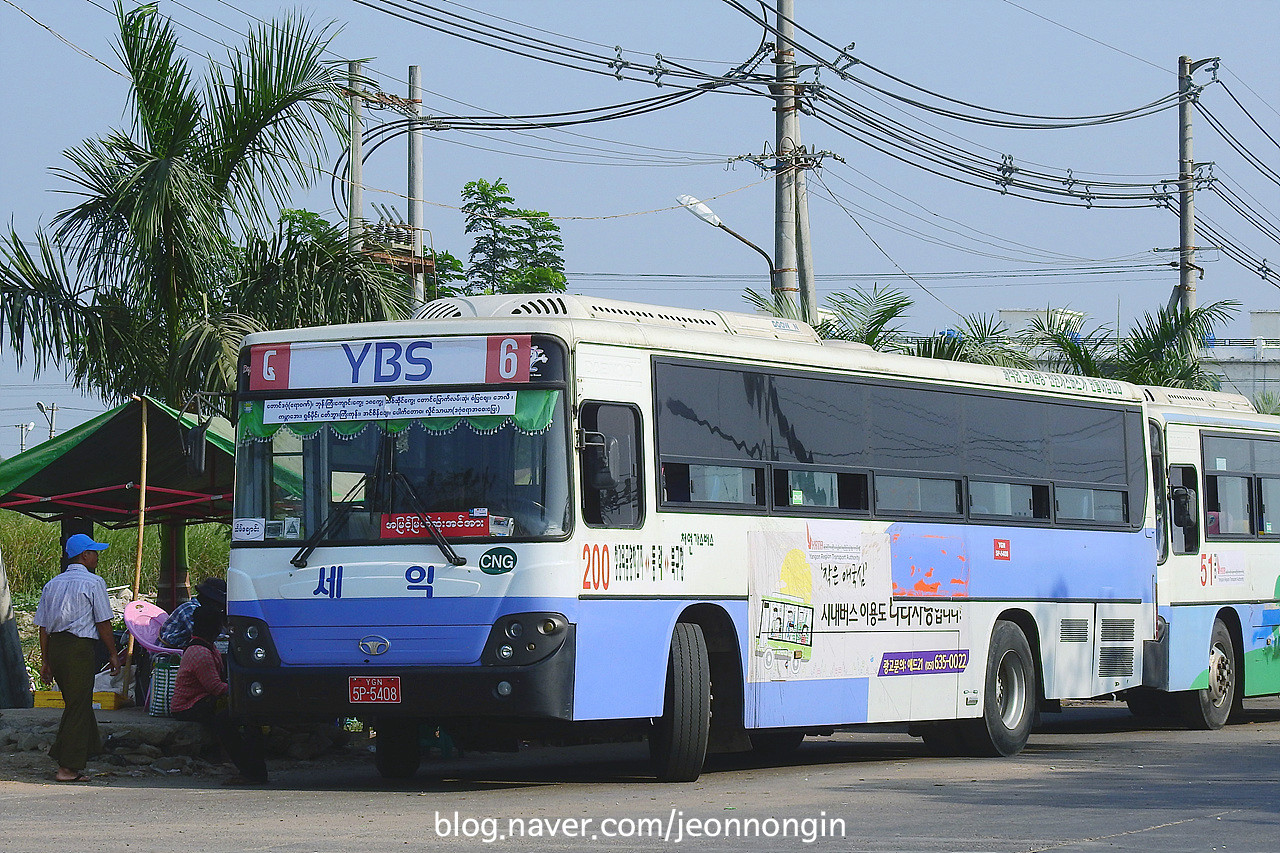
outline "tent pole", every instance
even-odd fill
[[[143,553],[147,486],[148,438],[148,409],[145,397],[135,397],[141,404],[141,456],[136,554],[135,561],[135,572],[132,590],[132,600],[138,600],[140,588]],[[130,632],[127,641],[122,683],[122,693],[127,698],[132,666],[132,658],[134,646],[134,637]],[[135,697],[140,701],[141,697]]]

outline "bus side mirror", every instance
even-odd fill
[[[183,450],[188,474],[195,476],[202,476],[205,472],[205,452],[206,448],[205,435],[211,423],[211,418],[193,427],[182,436]]]
[[[1173,522],[1175,526],[1184,529],[1194,529],[1197,525],[1195,516],[1196,502],[1196,496],[1194,491],[1186,487],[1179,486],[1172,488],[1171,493],[1173,509]]]

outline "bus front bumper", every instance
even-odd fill
[[[230,710],[235,717],[266,721],[294,721],[305,718],[370,717],[539,719],[572,720],[575,660],[573,626],[565,642],[553,655],[537,663],[517,666],[484,665],[396,667],[356,666],[311,666],[245,667],[229,656],[228,665]],[[351,702],[352,678],[399,678],[398,702]]]

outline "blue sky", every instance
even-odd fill
[[[905,124],[961,156],[1010,161],[1022,171],[1087,181],[1155,185],[1177,173],[1176,111],[1103,126],[1046,130],[1009,129],[947,119],[893,99],[901,95],[975,115],[974,106],[1020,114],[1075,117],[1130,110],[1175,92],[1177,56],[1221,57],[1220,84],[1206,87],[1201,101],[1265,168],[1279,162],[1280,116],[1273,98],[1280,80],[1280,12],[1274,3],[1118,2],[796,0],[802,43],[830,61],[845,44],[865,64],[849,69],[882,94],[824,70],[818,81],[849,109],[868,109]],[[760,256],[673,207],[680,192],[706,199],[728,226],[769,249],[772,239],[773,185],[761,171],[735,157],[762,152],[773,139],[772,103],[759,95],[712,92],[681,105],[639,117],[557,131],[429,134],[425,142],[427,223],[434,245],[464,257],[469,247],[457,209],[461,185],[477,177],[506,179],[521,206],[547,211],[561,222],[571,291],[660,303],[744,310],[741,289],[767,287]],[[1068,306],[1112,326],[1165,304],[1176,273],[1155,268],[1177,242],[1177,217],[1160,208],[1088,209],[1017,198],[930,174],[917,150],[900,161],[808,115],[801,120],[804,143],[835,154],[809,183],[819,293],[872,281],[904,289],[916,302],[907,328],[921,333],[948,327],[959,315],[1017,307]],[[73,202],[49,167],[60,165],[61,150],[125,122],[125,88],[112,47],[114,20],[100,0],[0,0],[1,106],[7,118],[0,175],[0,206],[23,234]],[[369,72],[388,92],[404,95],[409,64],[422,65],[426,112],[435,115],[515,115],[582,109],[669,93],[681,81],[667,75],[664,87],[558,67],[444,35],[393,17],[387,10],[426,8],[407,0],[316,0],[300,7],[315,23],[339,22],[334,59],[368,58]],[[716,75],[750,58],[762,39],[761,28],[723,0],[605,3],[580,0],[432,0],[439,9],[588,53],[612,56],[619,45],[634,68],[681,65]],[[1265,225],[1280,222],[1280,187],[1239,155],[1197,114],[1195,153],[1265,226],[1250,225],[1213,192],[1199,193],[1196,210],[1252,256],[1280,258]],[[255,23],[297,6],[248,0],[160,0],[159,10],[175,19],[197,70]],[[55,371],[34,384],[6,349],[0,353],[0,455],[17,452],[17,422],[42,422],[34,401],[57,402],[62,429],[102,408],[78,395]],[[1206,251],[1200,301],[1235,298],[1247,309],[1276,308],[1276,288],[1222,254]],[[404,211],[404,143],[384,144],[365,166],[366,200]],[[326,177],[312,191],[299,187],[296,203],[338,220]],[[1244,313],[1227,334],[1247,335]],[[397,115],[373,112],[369,125]],[[835,100],[818,102],[831,116]]]

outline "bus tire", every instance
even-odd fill
[[[798,729],[758,729],[747,731],[753,752],[759,755],[774,758],[788,755],[798,749],[805,739],[805,731]]]
[[[663,715],[654,720],[649,735],[650,754],[655,774],[660,781],[691,782],[699,778],[706,757],[710,726],[710,664],[704,633],[698,624],[680,622],[675,627],[668,660]]]
[[[418,770],[421,759],[421,750],[419,736],[420,723],[417,719],[394,718],[377,720],[375,727],[376,733],[374,753],[375,765],[381,777],[388,779],[405,779],[412,778]]]
[[[1213,730],[1223,728],[1238,702],[1239,685],[1234,646],[1230,632],[1221,619],[1215,619],[1210,637],[1208,676],[1208,686],[1203,689],[1183,692],[1180,697],[1183,720],[1190,729]]]
[[[1027,742],[1035,717],[1036,671],[1029,644],[1021,628],[1013,622],[1000,620],[995,623],[992,634],[985,675],[983,714],[979,718],[961,723],[971,755],[984,757],[1011,756],[1021,751]]]

